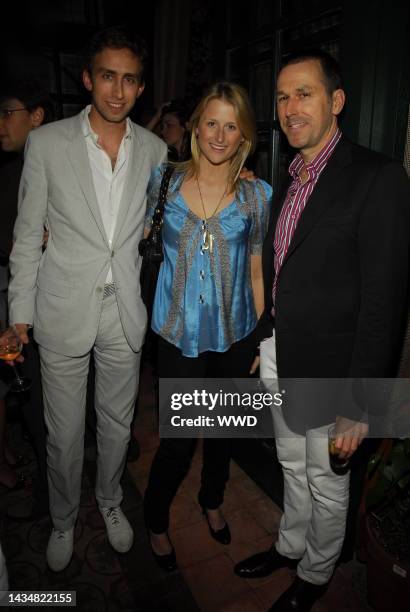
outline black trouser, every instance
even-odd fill
[[[42,388],[38,347],[29,331],[30,341],[24,348],[24,362],[19,366],[25,376],[31,379],[32,384],[29,393],[28,401],[24,402],[22,406],[23,416],[33,444],[38,463],[38,479],[35,487],[33,493],[48,499],[47,465],[46,454],[46,428],[44,418],[44,412]]]
[[[144,501],[145,518],[147,525],[153,533],[163,533],[168,529],[170,505],[181,483],[188,472],[198,439],[176,438],[162,438],[152,464]],[[248,337],[236,343],[225,353],[209,352],[202,353],[196,358],[184,357],[179,349],[159,337],[158,345],[158,373],[160,378],[196,378],[213,377],[218,378],[247,377],[255,354],[255,342],[252,333]],[[203,445],[203,464],[201,476],[201,487],[198,497],[200,505],[208,509],[216,509],[222,504],[225,486],[229,477],[230,449],[230,439],[205,438]]]

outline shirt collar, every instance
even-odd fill
[[[315,157],[312,161],[305,165],[301,153],[297,154],[289,166],[289,172],[295,180],[299,179],[300,172],[304,166],[308,174],[308,181],[316,179],[320,174],[326,165],[342,135],[341,129],[337,128],[336,132]]]
[[[98,136],[93,130],[90,123],[89,118],[89,114],[91,109],[91,105],[87,105],[82,112],[82,131],[85,138],[90,137],[97,146],[98,144]],[[132,136],[131,125],[131,121],[127,116],[126,123],[126,130],[124,138],[129,140]]]

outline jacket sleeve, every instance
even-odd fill
[[[14,242],[10,259],[10,268],[11,278],[9,286],[9,318],[11,323],[22,323],[33,324],[37,276],[39,264],[42,254],[43,228],[47,215],[48,192],[46,175],[43,158],[37,141],[30,134],[26,147],[25,161],[22,174],[19,191],[18,214],[14,230]]]
[[[410,194],[409,183],[404,171],[397,162],[385,165],[377,175],[368,193],[358,227],[358,244],[361,285],[361,300],[349,375],[353,377],[386,377],[395,375],[403,329],[405,310],[408,294],[409,272],[409,238]]]
[[[363,411],[374,417],[387,415],[392,387],[392,378],[396,376],[403,336],[408,297],[409,275],[410,194],[408,178],[398,163],[393,162],[385,165],[377,175],[368,193],[358,227],[358,250],[361,284],[361,301],[348,377],[352,384],[346,385],[346,394],[341,397],[340,414],[355,420],[363,419]]]

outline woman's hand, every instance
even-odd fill
[[[253,181],[257,179],[258,178],[254,173],[253,171],[248,169],[245,167],[243,167],[239,175],[239,178],[242,179],[250,181]]]

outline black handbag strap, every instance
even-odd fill
[[[152,221],[152,227],[158,230],[162,225],[164,211],[168,188],[171,176],[172,176],[174,169],[173,165],[168,164],[163,175],[161,183],[159,192],[158,201],[153,214]]]

